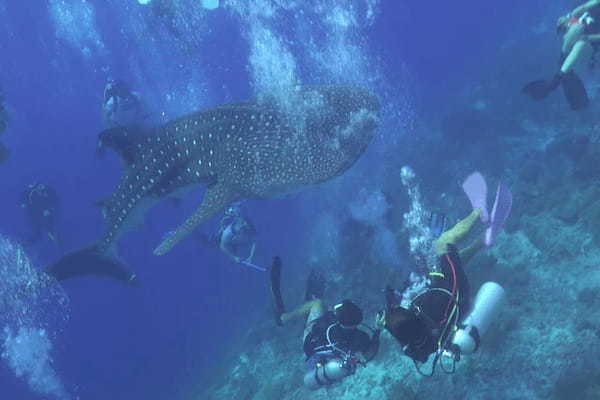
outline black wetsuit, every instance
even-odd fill
[[[304,351],[308,359],[321,350],[326,350],[329,343],[327,339],[327,331],[330,327],[329,336],[335,346],[345,352],[361,352],[368,362],[377,354],[379,347],[379,332],[377,329],[371,336],[361,329],[355,328],[344,328],[337,324],[336,317],[332,311],[329,311],[314,321],[311,330],[306,337],[304,343]]]
[[[462,266],[458,252],[454,246],[448,245],[448,252],[440,256],[439,263],[439,272],[430,274],[431,281],[428,290],[416,297],[413,301],[410,309],[412,313],[411,317],[406,319],[401,325],[389,331],[404,346],[405,354],[417,361],[423,362],[427,361],[428,357],[437,350],[439,341],[444,342],[453,331],[448,324],[455,325],[460,320],[453,320],[452,310],[455,303],[454,298],[458,307],[458,319],[463,320],[470,307],[470,286]]]

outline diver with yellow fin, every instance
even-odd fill
[[[503,287],[494,282],[483,283],[472,303],[470,285],[463,267],[480,248],[491,245],[499,233],[512,208],[512,195],[506,186],[499,184],[492,210],[488,213],[486,204],[487,186],[481,173],[475,172],[464,181],[463,187],[473,206],[473,210],[469,215],[441,234],[432,244],[437,260],[437,265],[429,265],[429,271],[418,281],[402,293],[398,293],[388,286],[385,291],[386,309],[378,314],[375,326],[380,329],[386,329],[399,343],[404,354],[412,359],[418,372],[429,377],[434,374],[438,363],[447,374],[454,372],[456,363],[462,355],[476,352],[480,345],[481,339],[495,318],[499,307],[505,295]],[[457,243],[467,236],[478,220],[486,225],[485,233],[460,251],[457,247]],[[434,356],[430,372],[425,374],[420,366]]]

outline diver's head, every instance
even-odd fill
[[[225,212],[225,216],[232,217],[237,217],[241,215],[241,207],[239,203],[234,203],[227,208]]]
[[[315,177],[324,177],[341,174],[353,165],[364,151],[372,140],[380,121],[380,103],[375,93],[367,89],[350,86],[331,85],[333,86],[311,86],[301,87],[291,96],[297,105],[291,114],[299,120],[293,123],[307,133],[306,138],[319,160],[328,161],[324,163],[315,161]]]
[[[357,326],[362,322],[363,318],[363,313],[361,309],[356,304],[349,300],[343,300],[342,303],[338,304],[334,306],[334,313],[337,320],[340,325],[344,328],[353,328]]]
[[[131,92],[128,86],[124,81],[111,78],[109,78],[105,86],[104,91],[104,101],[105,103],[110,99],[114,97],[125,97],[129,96]]]

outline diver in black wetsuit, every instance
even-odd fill
[[[494,282],[486,282],[478,292],[474,307],[471,307],[471,289],[463,265],[484,245],[481,237],[466,248],[459,251],[456,246],[457,241],[466,236],[480,216],[481,210],[476,208],[471,214],[443,233],[433,244],[438,258],[438,265],[427,274],[427,283],[410,291],[410,295],[401,302],[390,287],[386,288],[386,310],[379,313],[376,322],[376,328],[385,328],[400,344],[404,353],[413,360],[418,371],[424,375],[432,375],[439,361],[448,358],[452,363],[450,369],[442,367],[448,373],[454,372],[454,367],[461,355],[476,352],[480,343],[480,336],[484,334],[495,316],[498,305],[504,296],[504,290]],[[425,363],[431,355],[435,355],[431,372],[426,374],[421,371],[420,363]]]
[[[590,0],[576,8],[565,16],[561,16],[557,22],[557,32],[564,35],[560,59],[560,68],[553,78],[546,80],[539,80],[531,82],[523,88],[523,92],[535,100],[541,100],[562,85],[565,96],[571,108],[577,110],[587,107],[589,100],[585,87],[574,71],[575,66],[582,60],[589,60],[589,65],[593,66],[597,54],[600,47],[600,0]]]
[[[110,147],[116,150],[123,158],[127,164],[132,164],[136,149],[136,145],[141,142],[148,133],[145,130],[145,116],[143,106],[138,94],[130,89],[126,83],[120,80],[109,79],[104,89],[102,108],[102,113],[105,129],[98,136],[98,155],[102,156],[106,147]]]
[[[109,79],[104,89],[102,109],[103,120],[107,128],[111,128],[129,126],[136,126],[141,124],[143,117],[143,107],[138,94],[130,89],[128,85],[122,80]]]
[[[58,244],[58,239],[55,226],[59,207],[59,200],[55,190],[51,187],[45,184],[39,183],[34,183],[29,185],[27,189],[22,192],[19,203],[21,207],[25,209],[32,229],[31,242],[38,242],[44,235],[54,242]]]
[[[280,292],[280,285],[281,261],[277,256],[271,268],[271,288],[275,304],[275,313],[276,321],[279,325],[299,317],[307,317],[303,337],[303,349],[307,360],[315,365],[304,377],[304,384],[311,389],[315,389],[335,383],[350,375],[354,374],[358,365],[363,365],[374,358],[378,351],[380,330],[373,330],[362,324],[363,312],[355,303],[349,300],[345,300],[334,306],[332,310],[326,310],[321,299],[324,292],[324,282],[322,277],[314,271],[310,274],[305,295],[306,302],[291,312],[285,312]],[[371,336],[361,328],[366,327],[373,331]],[[362,359],[357,356],[362,353]]]

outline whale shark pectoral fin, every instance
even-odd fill
[[[208,186],[206,189],[202,202],[195,212],[181,225],[164,239],[154,251],[154,255],[163,255],[168,252],[179,242],[194,231],[197,226],[206,220],[224,209],[230,204],[240,199],[241,195],[234,190],[224,182],[217,182]]]

